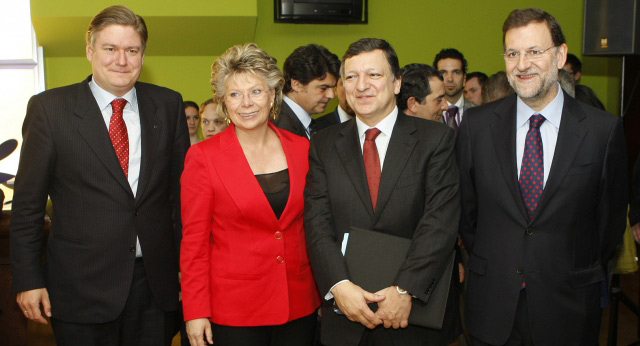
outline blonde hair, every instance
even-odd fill
[[[213,62],[210,81],[214,95],[213,100],[217,105],[217,112],[228,119],[228,113],[224,101],[226,81],[236,75],[243,74],[249,74],[266,81],[268,88],[274,91],[275,96],[271,111],[270,116],[274,121],[279,113],[282,100],[282,91],[284,84],[283,74],[277,66],[277,60],[261,49],[254,43],[246,43],[243,45],[236,45],[228,49]]]
[[[119,25],[132,26],[140,37],[142,45],[141,49],[144,53],[148,36],[147,28],[145,22],[142,17],[134,13],[128,8],[124,6],[119,5],[106,8],[92,18],[88,29],[86,33],[86,44],[92,47],[95,40],[95,36],[109,25]]]

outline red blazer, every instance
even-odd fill
[[[303,192],[308,165],[308,140],[277,128],[270,123],[270,127],[279,137],[287,159],[290,182],[290,193],[285,209],[278,221],[245,157],[232,125],[220,134],[191,147],[187,155],[181,181],[183,232],[181,247],[182,294],[185,320],[207,317],[214,323],[233,326],[252,326],[281,324],[310,314],[321,304],[307,257],[303,224]]]

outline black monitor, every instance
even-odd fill
[[[274,0],[274,21],[280,23],[302,23],[325,24],[366,24],[368,21],[368,0]]]

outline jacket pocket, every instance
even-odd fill
[[[593,168],[594,164],[593,162],[584,164],[577,165],[572,167],[568,170],[567,175],[575,175],[582,174],[588,172]]]
[[[600,282],[604,280],[604,274],[602,266],[598,264],[594,266],[589,268],[569,271],[569,281],[572,288],[577,288],[589,285]]]
[[[59,234],[54,231],[53,234],[53,238],[64,242],[76,244],[85,244],[85,242],[79,239],[72,238],[64,236]]]
[[[487,260],[477,256],[475,254],[471,253],[469,257],[468,264],[468,269],[473,272],[480,275],[485,275],[486,271],[487,264]]]

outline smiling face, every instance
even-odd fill
[[[86,45],[86,54],[87,58],[92,64],[93,80],[103,89],[116,96],[122,96],[132,89],[139,77],[144,60],[144,53],[142,50],[142,42],[139,35],[132,26],[113,24],[106,27],[97,33],[92,45]]]
[[[463,92],[464,98],[469,101],[477,105],[482,105],[482,89],[478,81],[478,77],[474,77],[467,80],[464,87]]]
[[[293,79],[291,80],[292,86],[292,92],[288,93],[288,96],[308,113],[311,115],[322,113],[324,112],[327,104],[335,96],[333,88],[336,86],[336,78],[331,73],[327,73],[325,77],[321,79],[315,79],[305,85],[298,81]]]
[[[452,104],[457,102],[462,95],[462,91],[465,84],[465,75],[463,71],[462,63],[460,60],[451,58],[446,58],[438,61],[436,66],[438,71],[441,73],[444,78],[445,91],[447,100]]]
[[[534,110],[541,110],[554,99],[557,93],[558,68],[563,68],[568,50],[566,43],[550,49],[531,60],[524,56],[524,52],[528,52],[532,50],[541,51],[554,46],[551,34],[546,23],[534,23],[521,27],[513,28],[507,31],[505,37],[505,52],[520,52],[519,56],[514,60],[505,60],[506,71],[509,82],[521,99]]]
[[[366,124],[370,126],[374,126],[391,113],[396,104],[396,100],[395,95],[400,92],[401,83],[401,79],[397,78],[394,80],[391,69],[383,51],[378,49],[372,51],[359,54],[349,58],[344,61],[344,86],[347,100],[358,117]]]
[[[225,91],[224,100],[228,115],[238,130],[250,131],[267,125],[271,108],[275,98],[275,91],[269,88],[267,83],[264,79],[248,73],[232,75],[225,83]]]

